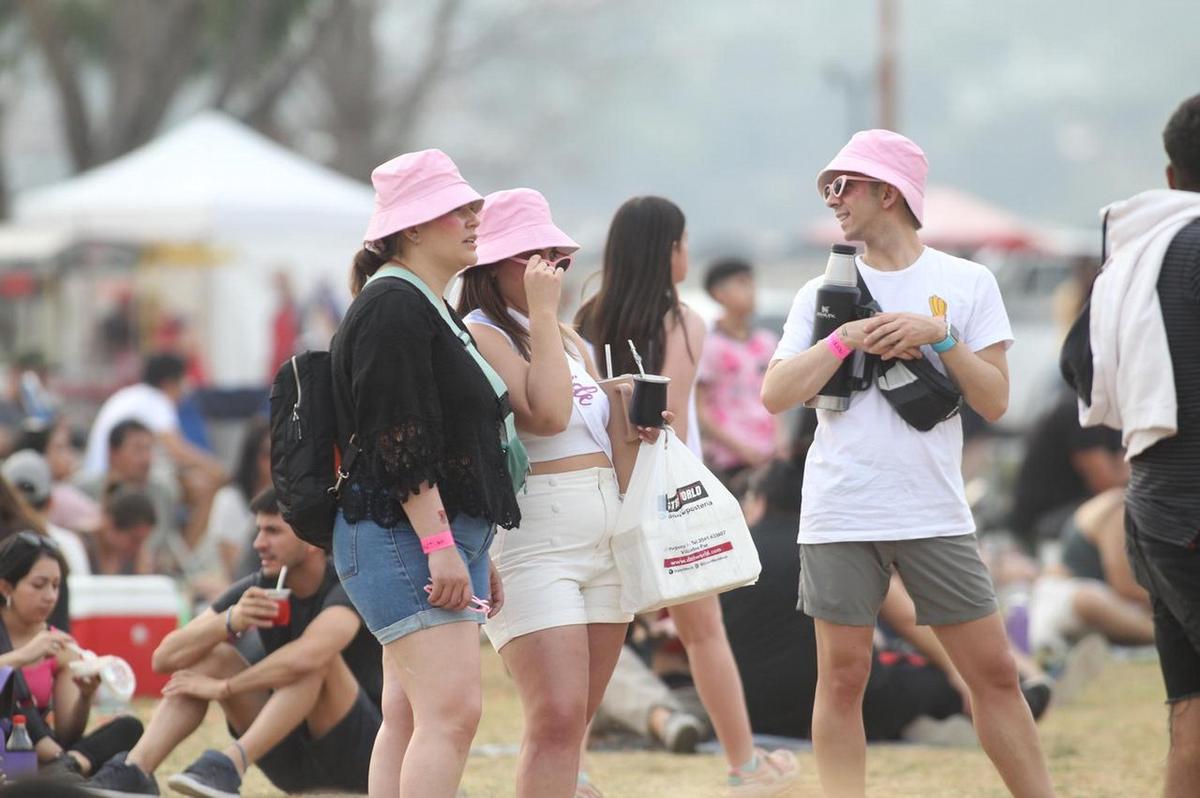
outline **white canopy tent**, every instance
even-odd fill
[[[314,164],[218,112],[203,112],[121,158],[63,182],[19,195],[14,206],[17,223],[62,229],[75,236],[136,240],[158,253],[144,275],[143,286],[161,302],[193,320],[217,385],[260,384],[268,376],[270,344],[270,321],[277,299],[270,280],[277,271],[287,272],[299,297],[323,280],[343,294],[349,264],[361,241],[374,201],[370,187]],[[170,268],[171,252],[191,253],[191,268]],[[208,265],[195,266],[195,253],[204,251]]]

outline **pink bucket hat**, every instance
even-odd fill
[[[526,187],[491,193],[485,199],[479,226],[476,232],[477,242],[477,265],[493,264],[525,252],[554,248],[573,252],[579,249],[579,245],[554,224],[547,200],[537,191]]]
[[[929,162],[920,147],[903,135],[885,129],[872,129],[855,133],[850,140],[817,176],[817,192],[822,192],[835,173],[848,172],[858,173],[881,180],[896,187],[907,202],[918,223],[923,225],[924,196]]]
[[[376,167],[372,173],[372,182],[375,189],[375,208],[365,234],[365,241],[376,241],[396,232],[434,219],[462,206],[483,199],[464,179],[452,160],[440,150],[429,149],[398,156]]]

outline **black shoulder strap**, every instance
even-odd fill
[[[854,274],[858,274],[858,303],[860,307],[865,307],[873,304],[875,312],[882,312],[883,310],[875,300],[875,296],[871,296],[871,289],[866,286],[866,282],[863,278],[863,270],[858,268],[857,263],[854,267]]]
[[[27,727],[35,743],[45,736],[52,736],[52,732],[34,704],[32,693],[24,677],[22,668],[13,666],[10,678],[14,688],[13,696],[15,703],[14,714],[25,714],[27,718]],[[0,621],[0,653],[9,653],[15,649],[4,624]],[[20,712],[15,711],[19,708]]]
[[[1109,215],[1110,211],[1106,209],[1102,217],[1101,238],[1101,247],[1100,262],[1102,267],[1107,259],[1108,247],[1107,231]]]
[[[869,305],[875,301],[873,296],[863,277],[861,272],[856,265],[857,283],[860,293],[859,304],[863,306]]]

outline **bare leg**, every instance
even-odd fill
[[[604,697],[608,685],[621,653],[628,624],[623,623],[613,624],[588,624],[589,675],[587,717],[587,724],[581,742],[578,770],[582,775],[587,768],[587,761],[586,757],[593,720]]]
[[[1165,798],[1183,798],[1195,795],[1196,785],[1200,783],[1200,698],[1193,698],[1173,703],[1169,707],[1170,746],[1167,761],[1167,770],[1164,794]]]
[[[754,754],[752,735],[740,675],[726,636],[718,597],[711,596],[669,608],[670,613],[688,656],[694,683],[731,767],[739,767],[750,761]]]
[[[478,626],[472,622],[454,622],[415,632],[385,646],[385,656],[392,661],[384,674],[399,676],[403,691],[411,704],[414,723],[400,775],[399,798],[454,798],[481,715],[482,699]],[[387,754],[398,757],[403,752],[395,751]]]
[[[969,688],[976,730],[982,746],[997,769],[1012,795],[1022,798],[1029,796],[1054,796],[1054,791],[1031,712],[1020,691],[1018,674],[999,613],[994,613],[984,618],[964,623],[935,627],[934,631]]]
[[[164,698],[155,710],[141,738],[128,755],[126,761],[151,775],[168,755],[202,723],[209,703],[189,696],[173,695]],[[221,642],[208,655],[189,669],[216,678],[229,678],[249,666],[234,646]],[[240,694],[222,703],[228,715],[232,718],[253,718],[266,702],[268,694],[264,692]]]
[[[621,652],[628,625],[624,623],[605,623],[603,624],[588,624],[587,629],[588,639],[589,673],[587,716],[589,727],[603,698]]]
[[[371,755],[368,791],[372,798],[392,797],[396,795],[405,755],[413,732],[413,718],[412,707],[402,689],[399,673],[393,672],[397,665],[396,658],[387,656],[386,651],[383,656],[384,681],[382,695],[382,710],[383,722],[377,735]]]
[[[524,710],[526,725],[518,767],[516,792],[518,796],[556,798],[573,793],[589,716],[599,704],[620,650],[625,624],[605,624],[592,626],[576,625],[551,628],[518,637],[501,648],[501,655],[517,686]],[[592,659],[593,647],[598,648],[596,659]]]
[[[866,740],[862,712],[863,697],[870,674],[873,627],[840,625],[817,619],[815,625],[818,659],[818,675],[812,722],[812,737],[819,780],[826,795],[832,798],[858,798],[865,795],[866,765]]]
[[[1092,585],[1082,585],[1075,592],[1072,599],[1073,610],[1079,619],[1114,643],[1132,645],[1149,645],[1154,643],[1154,626],[1150,612],[1122,598],[1106,585],[1098,583]]]
[[[283,687],[277,688],[248,725],[243,725],[244,719],[230,716],[230,721],[240,736],[238,740],[242,750],[231,744],[224,751],[242,775],[245,769],[241,755],[244,750],[247,763],[254,763],[282,741],[302,723],[306,723],[312,737],[319,738],[329,731],[349,712],[357,698],[358,685],[344,660],[337,655],[326,670],[314,672]]]

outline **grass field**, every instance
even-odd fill
[[[1040,725],[1043,744],[1060,795],[1081,798],[1141,798],[1160,794],[1166,747],[1166,728],[1162,681],[1155,663],[1112,663],[1069,705],[1053,708]],[[969,798],[1007,795],[985,755],[979,749],[941,749],[902,745],[873,746],[868,753],[868,790],[871,795]],[[716,755],[682,756],[642,751],[638,752],[598,752],[589,754],[592,779],[609,798],[698,798],[721,795],[725,771],[723,759]],[[511,745],[519,741],[522,723],[518,702],[494,652],[484,646],[485,710],[476,745]],[[512,796],[515,756],[472,756],[468,763],[463,789],[469,798]],[[166,776],[181,770],[206,747],[224,747],[228,739],[218,711],[213,710],[201,730],[183,745],[156,774],[166,795]],[[798,753],[803,776],[792,796],[820,796],[811,752]],[[252,770],[243,787],[243,795],[256,798],[279,794],[257,770]],[[150,702],[138,706],[145,719]]]

